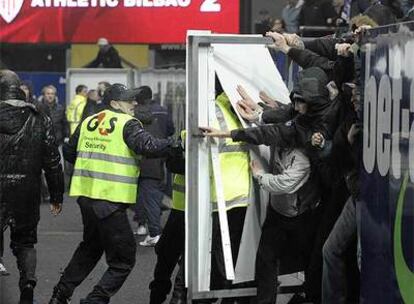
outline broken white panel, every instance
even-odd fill
[[[259,95],[260,91],[264,91],[268,96],[282,103],[286,104],[290,103],[289,91],[275,65],[268,49],[265,45],[223,44],[213,44],[214,50],[214,66],[221,83],[233,106],[242,99],[236,89],[238,85],[241,85],[255,102],[261,102]],[[242,123],[246,126],[245,121],[239,116]]]
[[[269,201],[269,193],[261,189],[256,182],[254,182],[252,176],[251,189],[249,200],[250,204],[247,209],[245,219],[242,236],[239,249],[239,252],[235,269],[235,279],[233,280],[233,284],[252,281],[255,279],[255,265],[256,255],[261,235],[261,227],[265,218],[267,205]],[[250,153],[250,159],[258,161],[266,172],[269,172],[268,168],[270,155],[270,149],[265,146],[261,146],[249,145]]]
[[[229,98],[240,120],[244,127],[250,126],[240,116],[237,112],[235,105],[241,98],[237,90],[238,85],[242,86],[254,101],[261,102],[259,95],[260,91],[264,91],[266,94],[282,103],[286,104],[290,103],[289,91],[276,67],[266,46],[262,45],[218,44],[213,44],[214,50],[214,67],[224,90]],[[248,209],[247,209],[235,272],[235,278],[232,283],[239,283],[254,280],[255,270],[255,260],[261,234],[261,227],[266,215],[266,209],[269,199],[269,194],[259,188],[257,184],[253,184],[250,202]],[[259,161],[264,169],[268,172],[267,168],[270,154],[269,147],[263,146],[253,146],[250,151],[250,158]]]

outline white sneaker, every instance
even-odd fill
[[[139,235],[147,235],[148,233],[147,229],[145,225],[139,225],[137,229],[134,233],[134,234]]]
[[[9,273],[5,267],[1,262],[0,265],[0,276],[5,276],[9,275]]]
[[[160,238],[160,235],[154,236],[156,237],[152,237],[149,235],[147,235],[145,239],[139,243],[142,246],[147,247],[151,247],[155,246],[158,242]]]

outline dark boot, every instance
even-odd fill
[[[182,261],[180,261],[179,266],[180,264],[179,270],[177,274],[175,279],[174,286],[173,294],[171,299],[170,304],[185,304],[187,301],[187,290],[185,287],[184,271],[184,267],[182,263]]]
[[[33,304],[33,296],[34,286],[31,284],[29,283],[27,284],[21,288],[21,292],[19,304]]]
[[[58,287],[54,287],[54,289],[52,297],[49,302],[49,304],[69,304],[70,302],[70,298],[66,297],[66,296]]]
[[[13,247],[12,249],[17,261],[17,267],[20,273],[19,286],[22,293],[23,288],[30,284],[35,288],[36,282],[35,272],[37,263],[36,252],[36,248],[18,247]]]

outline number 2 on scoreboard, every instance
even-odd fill
[[[201,12],[220,12],[221,10],[221,4],[217,3],[219,1],[217,0],[204,0],[204,1],[201,6],[200,9]]]

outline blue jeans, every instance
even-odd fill
[[[138,182],[138,196],[137,203],[134,208],[135,214],[134,220],[140,224],[144,224],[147,223],[150,236],[153,237],[161,234],[161,227],[160,223],[161,209],[162,200],[164,195],[161,189],[161,181],[156,179],[146,178],[140,178]]]
[[[347,303],[347,289],[345,253],[351,244],[356,241],[357,237],[356,202],[350,197],[346,203],[341,214],[323,247],[323,265],[322,288],[322,304],[338,304]]]

